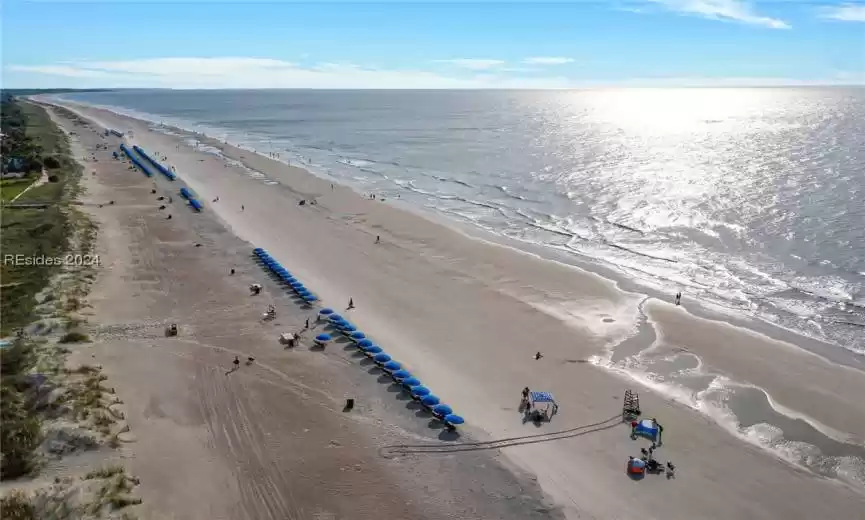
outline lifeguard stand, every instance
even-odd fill
[[[623,402],[623,421],[629,422],[634,421],[639,419],[641,412],[639,401],[639,395],[630,389],[626,389]]]

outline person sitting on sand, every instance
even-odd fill
[[[235,369],[239,368],[240,361],[238,356],[235,356],[233,362]]]

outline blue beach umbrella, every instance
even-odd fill
[[[347,327],[353,327],[354,325],[348,321],[344,319],[334,323],[335,326],[340,329],[343,330]]]
[[[454,413],[451,407],[445,404],[438,404],[431,409],[436,414],[441,416],[445,416]]]
[[[391,360],[391,361],[386,362],[383,366],[384,369],[390,372],[393,372],[399,370],[402,366],[399,362]]]
[[[254,248],[253,251],[254,253],[259,254],[264,251],[262,248],[258,247],[259,248]]]
[[[383,352],[383,350],[380,346],[374,345],[365,349],[368,354],[378,354]]]
[[[357,342],[357,346],[362,349],[367,349],[370,347],[374,346],[373,342],[371,340],[367,339],[363,339]]]
[[[315,339],[318,341],[329,341],[333,338],[328,334],[324,333],[316,336]]]
[[[432,394],[428,394],[421,399],[421,403],[427,406],[431,407],[440,404],[440,399],[436,396]]]
[[[391,361],[391,357],[387,354],[383,352],[376,354],[373,358],[375,362],[381,363],[385,363],[389,361]]]
[[[395,379],[402,380],[409,378],[411,376],[410,372],[404,369],[401,369],[396,371],[391,374]]]
[[[449,414],[444,417],[445,421],[453,425],[459,425],[464,423],[464,419],[461,416],[453,414]]]
[[[318,301],[318,297],[314,295],[308,295],[303,297],[303,298],[306,303],[310,303],[310,304],[315,302]]]
[[[363,332],[357,331],[352,333],[351,332],[350,337],[351,339],[356,341],[360,341],[366,338],[366,336]]]
[[[304,288],[304,286],[300,281],[296,280],[294,282],[290,282],[290,284],[293,288],[297,289]]]
[[[329,308],[324,308],[319,310],[319,314],[323,317],[328,317],[334,314],[334,313],[333,309]]]
[[[300,289],[298,289],[297,288],[296,293],[302,296],[305,295],[310,295],[312,294],[308,289],[304,288]]]
[[[340,315],[335,313],[331,313],[329,317],[329,319],[333,322],[342,321],[345,319]]]
[[[411,388],[411,394],[417,397],[422,397],[430,394],[431,393],[429,389],[423,386],[419,385]]]
[[[355,326],[350,324],[349,324],[344,325],[339,327],[342,332],[347,335],[349,335],[357,330]]]
[[[419,386],[421,385],[421,382],[417,378],[412,376],[413,377],[404,378],[406,379],[402,380],[402,384],[409,388]]]

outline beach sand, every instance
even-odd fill
[[[252,245],[265,248],[330,306],[342,311],[351,297],[357,307],[345,314],[467,420],[461,442],[519,437],[580,428],[551,440],[531,439],[500,449],[506,460],[532,476],[568,518],[713,518],[772,519],[855,518],[865,501],[861,491],[813,475],[733,436],[703,415],[591,363],[636,331],[642,312],[656,334],[644,348],[685,348],[711,359],[729,373],[769,391],[777,400],[817,419],[827,431],[865,432],[865,382],[861,372],[835,367],[788,344],[721,322],[698,318],[669,304],[624,291],[600,276],[472,237],[392,204],[372,200],[294,167],[200,137],[206,143],[279,184],[268,184],[217,155],[194,150],[184,139],[149,130],[147,123],[76,105],[75,110],[105,126],[135,131],[129,142],[166,155],[180,177],[205,202],[204,214],[191,214],[175,200],[174,220],[145,224],[150,181],[131,171],[104,185],[101,197],[121,199],[115,236],[105,258],[135,258],[132,265],[110,265],[115,289],[103,289],[100,318],[112,323],[168,320],[196,324],[176,340],[128,334],[96,346],[139,398],[144,430],[135,432],[153,456],[143,463],[167,482],[186,482],[185,469],[205,477],[195,487],[214,500],[192,504],[162,503],[162,511],[178,509],[177,518],[202,517],[201,504],[209,504],[211,518],[240,518],[231,507],[263,514],[263,503],[285,504],[283,482],[270,475],[305,474],[309,459],[294,452],[313,453],[318,473],[334,472],[343,462],[323,455],[322,439],[349,428],[365,434],[349,442],[356,457],[366,457],[370,468],[359,481],[375,483],[376,497],[358,498],[358,506],[336,518],[364,518],[376,502],[420,505],[410,479],[441,479],[442,464],[467,477],[486,493],[456,494],[472,504],[513,503],[494,489],[508,487],[502,469],[487,474],[475,457],[493,457],[497,449],[420,454],[394,449],[376,452],[416,426],[410,445],[440,442],[423,417],[396,424],[388,422],[405,416],[405,405],[383,386],[366,386],[376,378],[347,351],[329,348],[327,353],[283,352],[274,344],[275,327],[258,325],[256,318],[269,298],[298,325],[303,315],[273,285],[253,306],[245,292],[246,284],[265,279],[247,256]],[[626,459],[648,443],[630,440],[628,426],[619,423],[622,395],[629,386],[641,392],[642,409],[665,426],[664,444],[655,454],[677,464],[677,479],[652,476],[634,482],[625,475]],[[561,406],[552,421],[539,427],[523,421],[517,408],[522,387],[554,392]],[[227,377],[221,372],[233,352],[253,352],[266,361]],[[316,413],[317,408],[337,405],[346,392],[360,396],[362,412],[349,415]],[[255,470],[226,466],[224,454],[242,440]],[[296,391],[306,395],[311,408],[285,404],[276,396]],[[304,437],[308,414],[322,416],[317,433]],[[447,510],[445,497],[425,491],[427,503]],[[395,518],[425,518],[425,512],[405,509],[389,515]],[[312,486],[291,492],[296,497],[326,497]],[[154,178],[161,191],[180,189],[161,178]],[[471,518],[508,518],[478,509]],[[363,484],[344,486],[360,497]],[[240,275],[226,280],[228,268],[237,267]],[[301,199],[318,201],[299,207]]]
[[[277,341],[279,333],[303,329],[305,319],[315,314],[294,304],[253,262],[249,245],[233,236],[212,215],[192,213],[169,186],[109,157],[119,142],[57,116],[58,122],[77,134],[75,149],[94,150],[97,143],[110,143],[110,150],[95,151],[98,162],[85,161],[83,208],[99,223],[98,253],[102,267],[89,298],[92,343],[76,347],[73,356],[80,362],[99,363],[124,402],[133,442],[124,443],[119,460],[141,480],[139,518],[218,519],[276,519],[415,518],[419,519],[560,518],[529,476],[517,475],[509,462],[491,451],[417,460],[381,457],[380,447],[436,439],[442,429],[428,427],[429,417],[418,417],[371,366],[365,366],[338,342],[324,352],[310,350],[309,331],[299,347],[287,351]],[[278,319],[263,324],[260,313],[271,303],[278,307]],[[255,281],[264,282],[264,293],[251,297],[247,286]],[[165,338],[164,326],[176,322],[180,328],[177,338]],[[350,414],[342,411],[346,396],[355,398],[358,404]],[[232,372],[233,357],[256,359]],[[173,195],[172,203],[156,199]]]

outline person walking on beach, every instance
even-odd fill
[[[235,356],[234,360],[233,361],[234,368],[237,369],[239,368],[240,361],[238,356]]]
[[[675,305],[680,306],[682,294],[680,290],[676,295],[675,298]]]
[[[305,324],[305,328],[308,329],[310,328],[309,318],[307,318]]]
[[[241,207],[241,211],[244,211],[245,207],[243,204]]]
[[[377,244],[381,243],[380,242],[380,236],[377,235],[375,242]]]
[[[353,300],[351,297],[348,304],[348,309],[354,309],[354,305]]]
[[[540,360],[543,356],[539,350],[535,355],[535,360]]]

